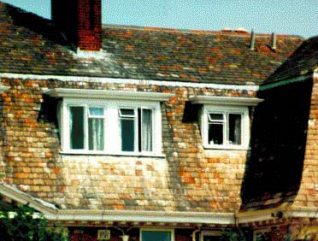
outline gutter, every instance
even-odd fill
[[[315,78],[315,73],[311,73],[301,76],[295,77],[288,79],[279,80],[273,83],[263,84],[265,85],[260,85],[259,90],[260,91],[262,91],[275,88],[278,87],[286,85],[293,83],[302,82],[311,77]]]

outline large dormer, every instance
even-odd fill
[[[66,1],[60,0],[51,0],[52,8],[52,20],[61,30],[66,36],[76,47],[78,51],[99,51],[101,48],[101,0],[70,0]]]

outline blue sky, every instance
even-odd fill
[[[250,30],[253,28],[256,32],[269,33],[273,32],[287,34],[293,34],[300,35],[307,38],[318,34],[318,0],[102,0],[103,16],[103,23],[145,26],[153,26],[173,28],[215,30],[219,30],[226,27],[234,29],[240,27]],[[33,12],[50,19],[50,0],[0,0]]]

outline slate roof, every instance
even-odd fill
[[[303,42],[297,50],[277,69],[268,79],[264,84],[272,83],[291,78],[299,76],[303,76],[307,75],[311,73],[318,68],[318,36],[309,39]]]
[[[13,73],[57,75],[95,76],[106,77],[144,79],[173,81],[184,81],[210,83],[235,84],[260,84],[292,53],[295,48],[301,44],[302,37],[277,35],[277,50],[273,51],[269,46],[271,35],[256,35],[256,51],[249,50],[250,33],[199,31],[188,31],[154,28],[142,28],[105,25],[103,29],[103,49],[104,59],[86,59],[80,58],[72,51],[72,47],[61,33],[55,28],[51,21],[6,4],[0,2],[0,72]]]

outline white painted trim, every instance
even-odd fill
[[[40,199],[35,198],[30,195],[27,194],[12,186],[5,183],[0,183],[0,194],[4,195],[4,196],[16,201],[19,203],[24,204],[29,204],[29,206],[43,213],[56,211],[58,209],[52,204],[44,201]]]
[[[190,96],[189,100],[195,104],[210,104],[217,105],[236,106],[255,106],[259,103],[263,101],[263,99],[252,97],[234,97],[216,96],[199,95],[195,96]]]
[[[303,218],[301,217],[310,218],[318,218],[318,210],[316,209],[314,210],[300,210],[290,211],[286,212],[286,216],[288,217],[292,217]]]
[[[203,145],[205,149],[211,149],[234,150],[247,150],[248,148],[250,136],[250,123],[248,111],[248,106],[244,106],[210,105],[204,105],[203,109],[201,112],[201,131],[202,135]],[[241,145],[232,145],[226,142],[229,140],[226,138],[228,135],[228,121],[226,118],[224,121],[223,127],[224,144],[220,145],[215,145],[208,143],[208,123],[209,125],[208,117],[208,113],[213,112],[222,114],[237,113],[242,115],[241,124]]]
[[[88,89],[77,89],[59,88],[48,90],[44,93],[52,97],[72,98],[91,99],[106,99],[117,100],[150,101],[166,101],[170,99],[175,94],[165,93],[151,92],[129,91],[102,90]]]
[[[63,153],[76,154],[84,154],[119,155],[152,156],[162,156],[162,133],[161,112],[160,103],[157,101],[139,101],[132,97],[128,100],[116,99],[102,99],[104,100],[96,99],[64,98],[59,110],[61,118],[59,122],[61,125],[61,143]],[[123,107],[132,108],[144,107],[152,110],[153,139],[152,141],[153,149],[150,153],[144,151],[140,152],[136,150],[133,152],[124,152],[120,150],[121,142],[118,116],[118,109]],[[72,150],[70,147],[70,119],[69,106],[83,106],[85,109],[85,113],[90,105],[104,108],[104,114],[107,118],[104,118],[104,127],[105,131],[104,135],[105,147],[104,151],[92,151],[88,150],[87,128],[87,118],[85,118],[84,125],[86,135],[84,135],[84,149],[78,150]],[[136,139],[137,137],[137,131],[136,133]]]
[[[294,77],[289,79],[279,80],[273,83],[267,83],[269,84],[260,85],[259,90],[262,91],[278,87],[290,84],[292,83],[301,82],[313,76],[311,75],[313,74],[309,74],[309,75]]]
[[[94,82],[103,83],[122,84],[151,85],[158,86],[179,87],[202,88],[222,89],[229,90],[237,90],[258,91],[260,86],[249,84],[245,85],[225,84],[201,83],[174,81],[151,80],[133,79],[116,78],[100,77],[76,76],[49,75],[29,74],[0,73],[0,78],[10,78],[17,79],[15,78],[23,79],[46,80],[54,79],[55,80],[74,82]]]
[[[236,213],[237,223],[241,224],[253,222],[263,221],[268,220],[272,220],[277,219],[274,214],[280,211],[283,212],[281,209],[277,208],[277,209],[256,210],[257,211],[248,211]]]
[[[115,221],[138,222],[158,222],[173,223],[214,224],[234,224],[234,215],[231,213],[217,213],[195,212],[176,212],[154,211],[135,211],[103,210],[99,210],[95,211],[91,210],[59,210],[57,214],[45,214],[45,218],[46,217],[51,220],[63,220],[67,221],[71,220],[86,221]]]
[[[313,75],[313,79],[314,79],[318,78],[318,69],[317,67],[314,71]]]

